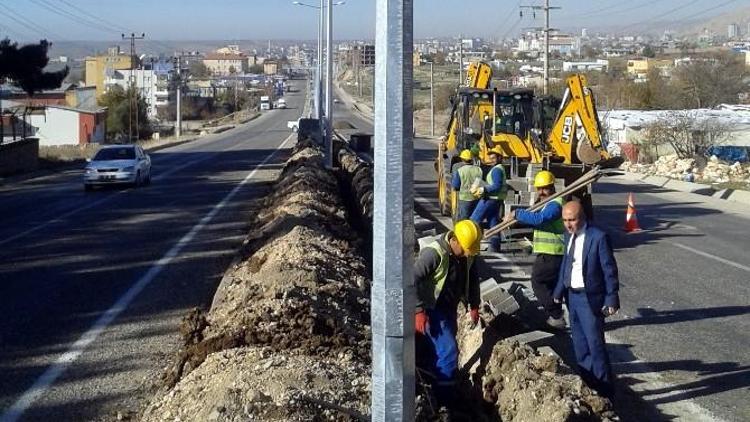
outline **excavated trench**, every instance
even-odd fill
[[[372,205],[372,169],[343,144],[338,144],[339,171],[334,172],[324,169],[322,152],[309,140],[299,141],[267,196],[253,203],[250,231],[234,262],[225,273],[208,313],[196,309],[185,317],[180,331],[185,343],[164,374],[163,387],[142,414],[142,421],[182,420],[218,421],[367,420],[370,406],[370,359],[369,303]],[[607,402],[594,394],[556,358],[538,354],[529,347],[501,340],[516,329],[505,324],[513,324],[511,317],[496,321],[483,331],[470,329],[465,318],[460,321],[461,385],[456,394],[461,406],[450,411],[435,408],[427,387],[417,399],[418,420],[545,421],[605,420],[612,415]]]

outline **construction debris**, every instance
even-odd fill
[[[750,185],[750,163],[743,164],[738,162],[732,163],[724,162],[712,155],[702,169],[694,159],[681,159],[674,155],[660,156],[654,164],[635,164],[626,161],[620,168],[630,172],[667,177],[673,179],[706,183],[734,183]]]

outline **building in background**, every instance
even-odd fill
[[[739,37],[739,25],[735,23],[732,23],[728,25],[727,30],[727,35],[729,39],[734,39]]]
[[[232,74],[245,73],[248,69],[248,57],[242,53],[229,53],[225,54],[219,53],[209,53],[204,57],[203,62],[206,67],[213,76],[227,76]]]
[[[92,86],[96,87],[96,99],[100,98],[106,90],[105,83],[106,78],[112,76],[116,70],[124,70],[134,68],[135,64],[130,55],[122,53],[119,46],[108,48],[107,54],[88,57],[85,60],[85,82],[87,86]]]

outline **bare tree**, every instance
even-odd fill
[[[685,110],[684,111],[664,112],[659,119],[645,127],[646,141],[646,146],[670,145],[680,158],[692,158],[704,156],[709,147],[726,143],[731,137],[729,125],[715,119],[703,118],[697,110]]]

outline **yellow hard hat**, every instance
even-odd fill
[[[479,252],[481,236],[481,230],[478,225],[471,220],[468,219],[459,221],[454,225],[454,229],[453,231],[459,243],[466,253],[467,255],[472,256],[477,255]]]
[[[543,170],[536,174],[534,181],[534,187],[537,188],[554,185],[555,181],[555,176],[549,171]]]
[[[463,161],[468,161],[472,160],[472,154],[470,150],[466,149],[463,149],[459,155],[460,159],[465,160]]]

